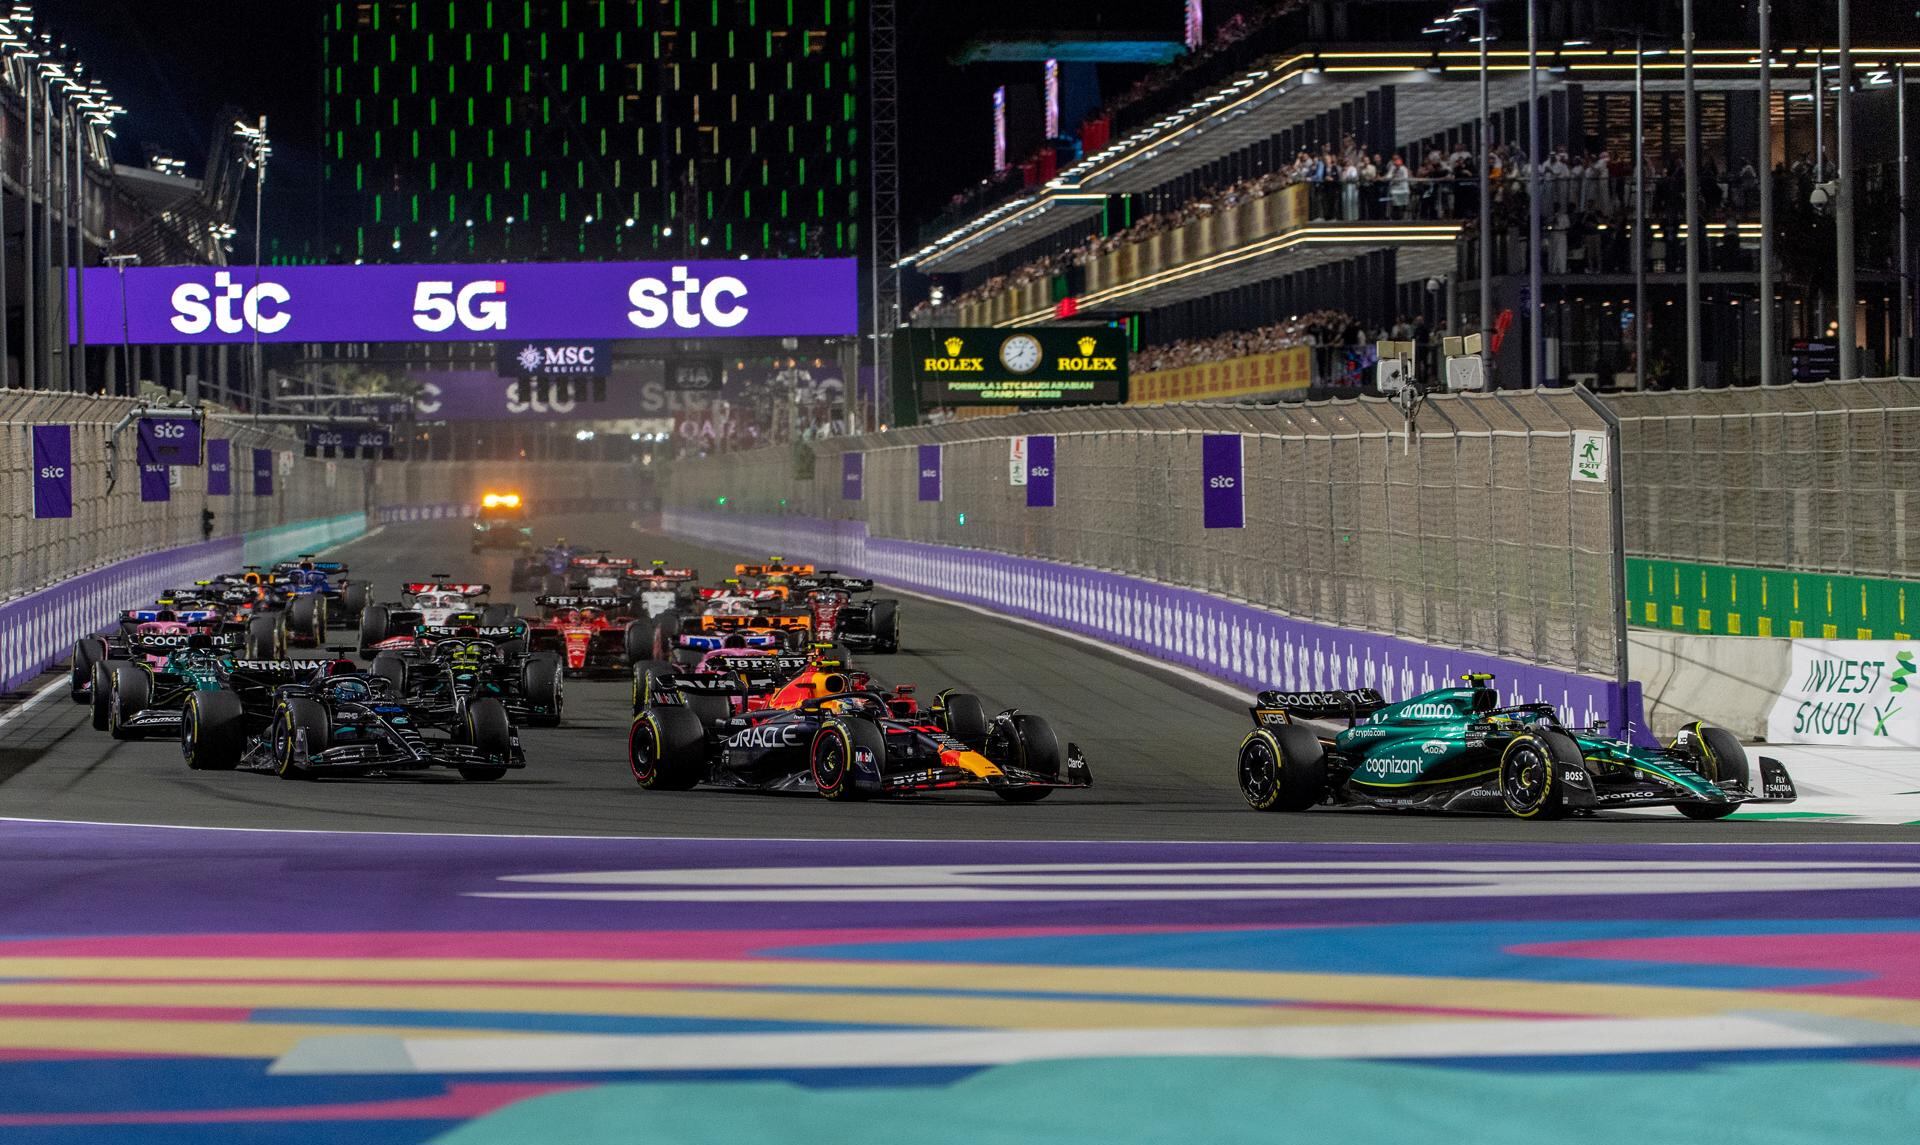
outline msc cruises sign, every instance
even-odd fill
[[[852,260],[799,259],[628,263],[305,266],[252,268],[134,267],[124,273],[107,267],[85,269],[84,326],[91,341],[112,342],[121,339],[124,285],[126,338],[136,344],[201,344],[231,342],[391,342],[468,341],[527,342],[661,338],[844,335],[858,330],[856,263]],[[73,323],[70,338],[77,342],[82,324]],[[67,288],[73,296],[78,280],[70,274]]]

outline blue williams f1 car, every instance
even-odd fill
[[[1764,756],[1752,761],[1736,737],[1722,728],[1691,723],[1667,748],[1646,748],[1561,724],[1551,704],[1502,705],[1488,675],[1465,676],[1464,686],[1435,690],[1392,704],[1371,689],[1308,693],[1260,692],[1251,711],[1256,726],[1240,744],[1237,773],[1241,792],[1251,806],[1262,811],[1301,811],[1317,805],[1363,805],[1401,809],[1508,814],[1522,819],[1552,819],[1604,810],[1670,805],[1692,820],[1722,819],[1749,802],[1792,802],[1797,792],[1783,764]],[[1329,737],[1298,721],[1348,719],[1348,727]]]

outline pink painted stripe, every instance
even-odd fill
[[[1512,953],[1538,957],[1636,961],[1810,970],[1861,976],[1853,981],[1779,988],[1784,991],[1878,997],[1920,998],[1920,932],[1901,931],[1880,933],[1660,937],[1533,944],[1510,948]]]
[[[247,1022],[252,1016],[251,1008],[142,1005],[93,1006],[82,1004],[0,1004],[0,1021],[10,1018],[65,1018],[182,1021]]]
[[[427,1097],[343,1104],[223,1109],[0,1114],[0,1127],[358,1121],[377,1120],[461,1120],[484,1116],[515,1102],[555,1092],[583,1088],[580,1084],[502,1083],[454,1083],[442,1094]]]

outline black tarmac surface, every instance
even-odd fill
[[[986,793],[838,806],[813,797],[740,794],[703,789],[682,793],[647,792],[633,784],[624,756],[631,695],[626,681],[569,681],[563,727],[522,731],[530,766],[494,783],[464,783],[451,771],[410,777],[288,782],[266,774],[190,772],[173,739],[120,743],[87,726],[85,709],[60,695],[37,704],[0,726],[0,816],[237,828],[522,834],[790,838],[978,838],[982,839],[1650,842],[1895,840],[1913,838],[1911,829],[1826,823],[1746,822],[1693,823],[1675,814],[1602,817],[1553,823],[1324,809],[1300,814],[1259,814],[1244,805],[1232,778],[1235,748],[1249,725],[1245,699],[1171,669],[962,607],[903,596],[903,652],[860,659],[882,682],[976,691],[991,711],[1012,705],[1044,714],[1064,739],[1079,742],[1093,768],[1095,788],[1060,792],[1035,805],[1009,805]],[[506,586],[510,557],[502,552],[469,556],[464,522],[437,522],[390,527],[335,551],[386,600],[397,596],[401,582],[440,572]],[[698,567],[709,578],[727,574],[735,560],[763,560],[768,554],[724,554],[640,531],[628,518],[602,515],[542,520],[536,536]]]

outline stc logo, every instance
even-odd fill
[[[709,280],[703,285],[701,279],[692,276],[686,267],[676,266],[671,271],[672,285],[652,277],[636,279],[629,287],[628,299],[633,308],[626,316],[635,327],[648,330],[661,328],[670,320],[681,329],[695,329],[704,324],[724,328],[736,327],[748,317],[749,309],[741,302],[747,295],[747,286],[737,277],[723,275]]]
[[[285,329],[293,316],[282,308],[292,299],[290,293],[278,283],[263,281],[249,288],[233,281],[232,272],[222,271],[215,274],[212,289],[200,283],[185,283],[174,289],[171,299],[175,313],[170,322],[182,334],[201,334],[213,326],[223,333],[236,334],[250,328],[263,334],[273,334]],[[235,313],[235,302],[239,304],[239,314]]]

